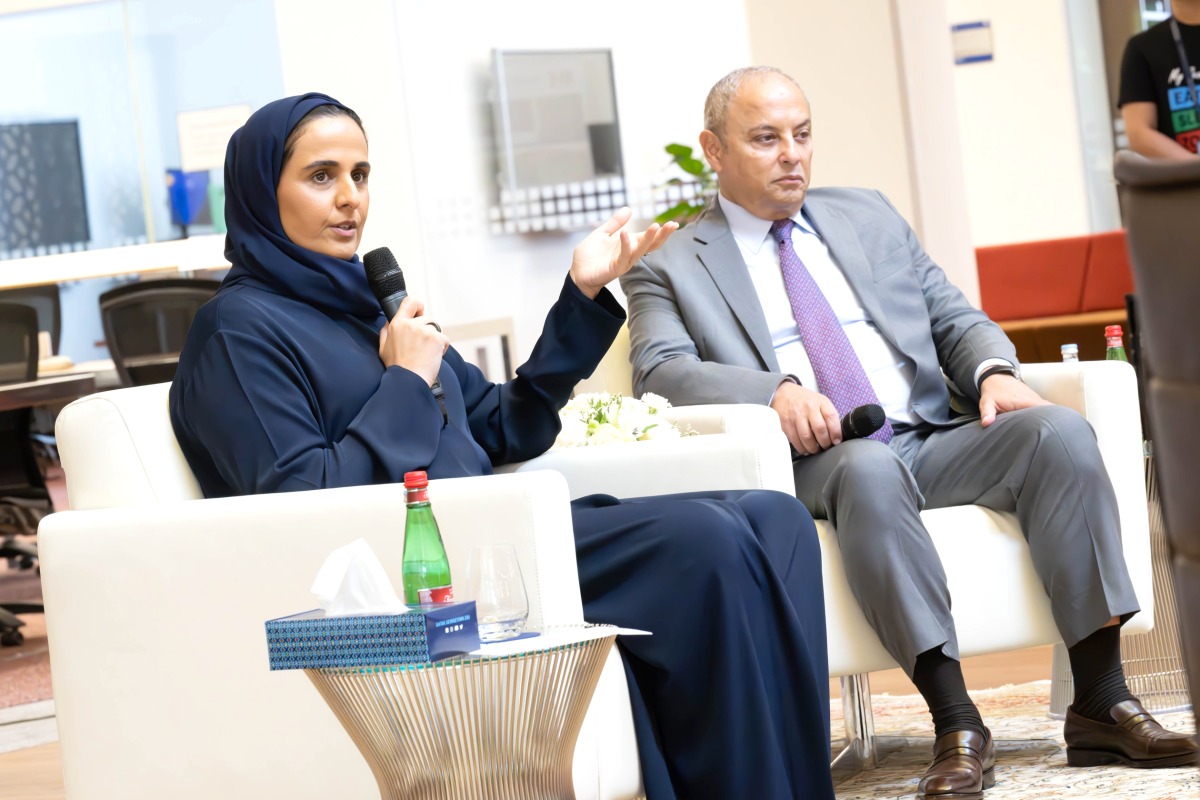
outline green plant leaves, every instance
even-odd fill
[[[662,224],[682,217],[687,218],[697,215],[703,211],[705,207],[704,202],[696,203],[684,201],[673,206],[655,217],[655,222]],[[686,223],[686,219],[681,223],[681,227]]]
[[[695,181],[687,181],[678,177],[671,178],[663,185],[678,186],[688,183],[696,184],[700,195],[694,199],[681,201],[655,217],[655,221],[661,224],[678,219],[681,227],[704,210],[707,201],[716,191],[716,176],[705,160],[693,156],[694,151],[692,147],[678,143],[670,143],[663,148],[672,158],[672,162],[679,166],[682,171],[695,178]]]

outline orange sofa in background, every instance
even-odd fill
[[[1114,324],[1126,325],[1125,295],[1134,292],[1124,230],[1083,236],[976,248],[982,310],[999,323],[1016,346],[1021,362],[1059,361],[1061,357],[1060,348],[1063,343],[1077,343],[1081,360],[1103,359],[1105,354],[1104,326]]]

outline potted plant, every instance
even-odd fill
[[[692,147],[677,143],[667,144],[664,149],[671,156],[672,160],[688,177],[673,177],[661,186],[682,186],[686,184],[695,184],[697,193],[692,197],[682,200],[655,217],[655,221],[661,224],[674,220],[678,221],[682,227],[700,215],[717,191],[717,177],[705,159],[694,157]]]

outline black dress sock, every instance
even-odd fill
[[[1107,626],[1098,630],[1068,649],[1068,654],[1072,670],[1075,692],[1072,708],[1079,715],[1097,721],[1109,723],[1114,722],[1108,711],[1116,704],[1126,700],[1135,699],[1127,685],[1121,664],[1119,626]]]
[[[945,655],[940,646],[922,653],[917,657],[912,680],[929,706],[935,728],[935,735],[939,737],[948,732],[971,730],[985,735],[985,728],[981,715],[967,693],[960,662]]]

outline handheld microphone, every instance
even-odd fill
[[[886,416],[881,406],[877,404],[867,404],[853,409],[844,416],[841,421],[841,428],[843,441],[856,438],[866,438],[881,428],[886,420]]]
[[[851,439],[868,437],[882,427],[886,420],[886,415],[881,406],[877,404],[868,404],[854,408],[841,418],[841,429],[843,442]],[[795,461],[803,456],[792,447],[792,460]]]
[[[394,318],[403,300],[407,297],[406,284],[401,268],[388,247],[380,247],[365,254],[362,259],[370,288],[378,300],[389,322]],[[444,391],[436,377],[430,388],[440,408],[445,423],[448,419],[444,398]]]
[[[401,269],[389,248],[381,247],[366,253],[363,260],[367,278],[372,292],[379,301],[389,321],[394,317],[407,294],[405,280]]]

